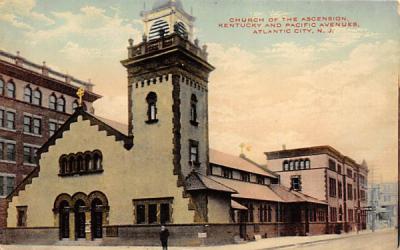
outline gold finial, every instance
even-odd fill
[[[79,107],[83,106],[82,105],[82,97],[84,96],[85,92],[85,90],[81,87],[79,87],[78,91],[76,93],[79,98],[79,102],[77,103],[79,103]]]

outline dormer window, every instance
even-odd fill
[[[145,122],[149,124],[154,123],[155,123],[158,121],[157,116],[157,109],[156,105],[157,101],[157,97],[156,93],[152,92],[151,92],[147,95],[146,99],[148,106],[147,112],[148,118],[149,119]]]
[[[191,97],[191,101],[190,118],[190,123],[195,126],[198,126],[197,115],[197,98],[193,93]]]

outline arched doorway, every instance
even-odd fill
[[[86,208],[85,204],[83,200],[80,199],[75,202],[74,210],[75,214],[75,238],[77,239],[81,238],[85,238],[85,222],[86,224],[85,212]]]
[[[65,200],[61,202],[59,208],[59,223],[60,235],[60,239],[67,238],[69,238],[70,233],[69,228],[69,203]]]
[[[94,239],[98,238],[102,238],[102,227],[103,213],[104,207],[101,200],[97,198],[96,198],[92,201],[91,206],[91,226],[92,238]]]

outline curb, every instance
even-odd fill
[[[269,250],[286,248],[290,247],[301,246],[310,245],[316,243],[326,242],[331,241],[338,240],[355,237],[358,236],[366,235],[374,233],[377,233],[375,232],[371,232],[367,233],[357,234],[346,235],[342,237],[331,238],[329,239],[324,239],[313,241],[304,242],[298,243],[294,243],[283,245],[271,247],[256,249],[259,250]]]

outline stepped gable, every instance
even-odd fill
[[[97,125],[99,127],[99,131],[106,131],[108,136],[112,135],[115,136],[116,141],[124,141],[124,147],[129,151],[133,146],[133,136],[126,135],[120,131],[108,124],[91,114],[87,112],[80,106],[71,116],[55,133],[37,152],[38,159],[40,159],[41,154],[48,151],[48,148],[53,145],[55,145],[56,140],[62,137],[64,131],[68,131],[70,128],[70,124],[75,123],[80,115],[83,120],[89,120],[91,126]]]

